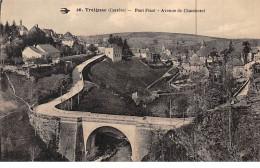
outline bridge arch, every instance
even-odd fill
[[[116,134],[117,138],[119,138],[127,140],[129,142],[131,150],[131,157],[132,161],[134,160],[136,156],[135,143],[135,126],[133,125],[124,125],[112,124],[106,123],[108,124],[102,123],[83,123],[83,132],[84,138],[85,150],[86,158],[89,157],[91,157],[91,154],[93,154],[95,146],[96,136],[97,133],[101,133]]]

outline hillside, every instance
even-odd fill
[[[129,61],[113,63],[110,59],[107,59],[107,60],[97,64],[92,67],[90,73],[90,78],[91,78],[93,82],[98,84],[101,86],[105,86],[112,89],[115,93],[120,94],[126,94],[130,97],[132,93],[137,92],[143,92],[146,87],[153,82],[162,76],[168,69],[169,68],[157,69],[152,69],[147,66],[137,59],[133,59]]]
[[[260,151],[259,143],[260,127],[259,121],[260,117],[259,113],[260,105],[259,93],[260,83],[260,74],[254,74],[254,80],[253,80],[249,90],[248,96],[240,101],[241,102],[230,107],[226,105],[209,111],[204,111],[198,115],[194,123],[175,130],[170,131],[152,145],[151,152],[143,159],[146,161],[240,161],[259,161],[260,159],[259,155]],[[230,130],[229,127],[229,114],[231,119]],[[174,134],[173,138],[169,138],[169,134]],[[164,148],[160,147],[164,144]],[[231,135],[229,138],[229,131]],[[231,110],[231,116],[229,113]]]
[[[99,86],[94,88],[90,91],[84,94],[83,98],[77,110],[84,111],[89,111],[99,113],[111,114],[124,115],[129,115],[142,116],[149,115],[146,109],[141,106],[141,104],[137,105],[135,103],[132,99],[132,94],[136,92],[138,93],[138,97],[149,97],[149,95],[146,91],[146,87],[162,76],[168,69],[167,68],[159,69],[152,69],[147,66],[137,59],[131,59],[130,61],[118,62],[114,63],[109,59],[106,60],[95,65],[91,68],[89,74],[88,71],[90,69],[84,69],[83,74],[85,79],[90,80]]]
[[[0,88],[1,88],[0,95],[0,161],[64,161],[66,160],[58,153],[49,149],[46,145],[35,132],[34,128],[30,124],[29,118],[27,112],[27,107],[24,102],[14,96],[13,91],[8,82],[4,79],[4,83],[1,83]],[[37,98],[33,99],[31,97],[36,90],[36,86],[29,81],[22,77],[18,75],[9,75],[10,78],[14,83],[17,95],[18,94],[27,100],[29,99],[31,100],[31,104],[35,102]],[[45,93],[50,89],[50,85],[47,86],[45,81],[43,78],[41,91]],[[3,78],[7,79],[3,75],[1,81]],[[40,85],[39,81],[36,83]],[[43,87],[46,85],[45,89]],[[55,90],[54,86],[52,86]]]
[[[131,48],[145,48],[148,46],[153,45],[157,51],[161,51],[163,44],[167,48],[176,52],[181,52],[185,49],[190,49],[197,50],[201,42],[205,41],[206,44],[211,50],[214,46],[218,51],[219,53],[228,47],[230,41],[232,40],[233,44],[234,44],[235,50],[238,54],[242,49],[242,42],[248,40],[252,47],[256,46],[260,43],[260,39],[229,39],[213,37],[205,36],[198,35],[198,36],[190,34],[173,33],[159,32],[127,32],[125,33],[112,33],[113,36],[119,36],[126,40]],[[108,38],[110,34],[104,34],[100,35],[86,36],[80,36],[88,43],[100,43],[104,38]]]

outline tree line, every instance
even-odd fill
[[[132,50],[130,48],[128,44],[126,39],[124,39],[124,42],[121,37],[117,36],[113,36],[111,33],[109,36],[108,42],[111,44],[116,44],[120,47],[122,48],[122,59],[127,59],[129,57],[133,56]]]

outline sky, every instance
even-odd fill
[[[89,35],[104,34],[126,32],[165,32],[178,33],[195,34],[195,13],[143,13],[133,12],[136,8],[141,9],[145,8],[166,9],[195,9],[195,0],[3,0],[2,7],[2,14],[1,19],[4,24],[7,21],[11,22],[15,20],[17,24],[21,18],[25,26],[29,29],[36,24],[41,28],[50,28],[59,33],[65,33],[69,30],[72,34],[79,35]],[[260,38],[260,18],[259,14],[260,8],[260,0],[198,0],[198,9],[205,9],[206,13],[198,13],[198,34],[201,35],[228,38]],[[76,12],[76,8],[119,8],[132,10],[132,12],[120,13],[100,13]],[[61,14],[59,9],[65,7],[71,10],[68,14]]]

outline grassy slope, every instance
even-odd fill
[[[106,85],[114,91],[119,94],[126,94],[129,96],[133,93],[137,91],[138,92],[143,92],[146,87],[153,82],[162,76],[167,70],[167,68],[161,69],[152,69],[146,66],[138,60],[137,59],[133,59],[130,61],[113,63],[112,61],[108,60],[95,65],[91,70],[90,74],[92,77],[93,82],[97,83],[101,85]]]
[[[122,96],[115,95],[109,90],[102,88],[94,88],[91,92],[87,93],[85,93],[83,98],[81,101],[80,105],[77,110],[82,111],[88,111],[96,113],[121,115],[142,116],[150,115],[149,114],[145,109],[140,106],[136,106],[132,100],[128,98],[120,97]]]
[[[10,79],[14,86],[16,90],[16,94],[22,98],[27,102],[32,105],[38,101],[40,103],[45,103],[49,101],[54,98],[59,96],[59,88],[62,82],[68,81],[68,75],[58,74],[60,75],[54,75],[47,77],[39,78],[37,82],[33,82],[22,76],[12,73],[10,74],[9,75]]]

